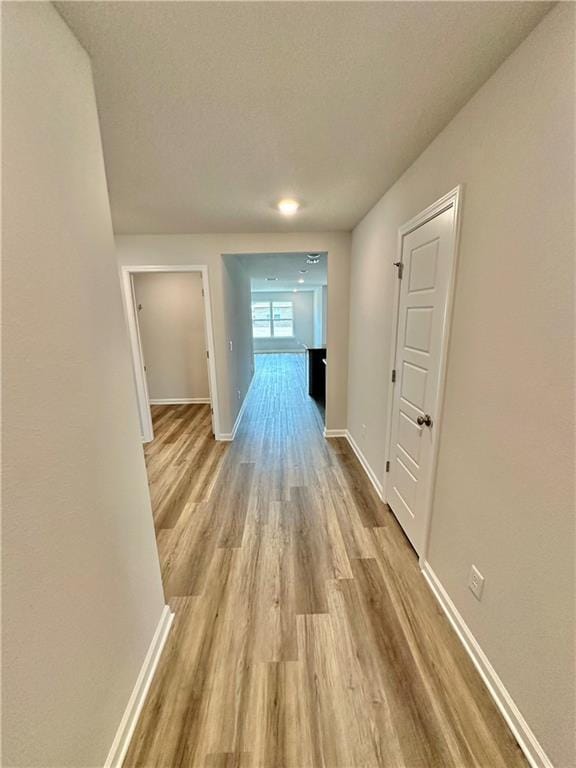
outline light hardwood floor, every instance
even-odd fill
[[[390,511],[380,502],[344,439],[324,440],[317,408],[305,395],[302,358],[289,355],[260,355],[248,405],[236,440],[228,446],[212,441],[208,406],[154,407],[155,438],[146,451],[165,592],[177,616],[124,764],[130,766],[345,768],[514,768],[528,765],[419,572],[417,559]]]

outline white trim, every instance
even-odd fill
[[[380,499],[383,499],[383,488],[381,483],[354,439],[348,429],[346,432],[346,438],[348,442],[363,468]]]
[[[383,500],[383,491],[381,483],[349,431],[346,429],[328,429],[324,428],[324,438],[339,437],[345,437],[359,461],[367,476],[374,488],[379,498]]]
[[[422,572],[429,586],[479,673],[491,696],[512,732],[532,768],[553,768],[553,764],[548,757],[484,652],[472,633],[428,562],[424,561],[422,565]]]
[[[346,429],[330,429],[324,428],[323,432],[324,438],[346,437],[347,431]]]
[[[121,768],[153,678],[169,633],[174,617],[168,605],[165,605],[131,695],[105,762],[103,768]]]
[[[133,277],[134,273],[163,272],[201,272],[204,296],[205,330],[208,359],[208,378],[212,407],[213,429],[215,435],[219,435],[220,425],[220,418],[215,361],[215,350],[208,266],[204,265],[122,265],[120,269],[123,298],[131,349],[137,398],[142,427],[142,442],[150,442],[153,438],[153,429],[142,350],[133,290]]]
[[[450,272],[445,310],[442,327],[439,367],[439,375],[437,399],[435,411],[432,415],[435,426],[432,437],[433,441],[429,474],[429,486],[424,511],[424,533],[419,558],[422,565],[427,555],[431,522],[434,491],[438,458],[439,440],[442,429],[442,419],[445,391],[447,360],[454,295],[460,236],[463,187],[459,185],[436,201],[399,228],[398,232],[396,261],[402,261],[403,237],[450,208],[454,208],[454,218],[452,234]],[[398,327],[398,313],[400,294],[400,280],[396,280],[393,305],[392,340],[389,371],[395,368]],[[394,384],[389,389],[387,408],[386,449],[385,461],[389,460],[391,453],[392,423],[394,396]],[[387,483],[388,475],[384,472],[382,499],[388,501]]]
[[[216,435],[216,440],[221,441],[233,441],[235,437],[246,408],[248,397],[251,390],[253,380],[255,379],[253,374],[251,381],[236,418],[233,429],[232,433],[220,433]]]
[[[153,438],[153,430],[152,419],[148,402],[149,396],[143,359],[139,325],[137,321],[136,304],[132,274],[129,270],[121,269],[121,280],[122,294],[129,339],[137,401],[141,430],[141,438],[143,443],[150,442]]]
[[[172,398],[162,399],[152,398],[148,400],[150,405],[193,404],[210,404],[211,400],[210,397],[197,397],[195,398]]]

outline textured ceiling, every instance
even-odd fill
[[[327,253],[318,253],[319,259],[318,264],[306,264],[307,253],[280,253],[268,254],[261,254],[244,254],[236,257],[241,259],[246,272],[251,279],[252,290],[257,291],[307,290],[327,284]],[[267,281],[268,277],[276,277],[276,281]],[[304,284],[298,283],[298,279],[304,279]],[[300,273],[300,269],[307,270],[305,274]]]
[[[510,2],[81,2],[54,3],[92,58],[115,232],[120,233],[167,233],[350,230],[547,12],[551,3]],[[302,201],[302,211],[292,219],[283,219],[273,206],[282,196],[295,196]]]

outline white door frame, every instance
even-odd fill
[[[432,514],[432,507],[436,478],[439,443],[442,430],[442,422],[446,377],[448,349],[453,306],[460,233],[463,186],[459,185],[400,227],[398,233],[396,263],[401,262],[404,237],[440,214],[452,207],[454,211],[454,221],[450,254],[449,278],[446,303],[442,326],[442,333],[440,349],[439,376],[438,393],[435,412],[431,414],[435,428],[432,435],[432,444],[429,488],[426,497],[424,511],[424,543],[419,558],[421,566],[426,562]],[[389,369],[390,375],[395,366],[397,347],[398,318],[401,282],[397,279],[392,310],[392,340]],[[391,454],[392,423],[394,394],[394,385],[389,388],[387,408],[386,462]],[[387,489],[389,474],[384,471],[383,500],[388,501]]]
[[[208,376],[215,438],[220,440],[220,423],[215,362],[215,351],[208,269],[208,265],[124,265],[120,267],[121,275],[121,284],[130,344],[137,399],[142,427],[142,441],[146,443],[153,439],[153,429],[138,319],[133,286],[133,274],[148,273],[201,272],[204,295],[205,328],[208,357]]]

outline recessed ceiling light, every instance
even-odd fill
[[[309,264],[315,264],[319,263],[320,258],[320,254],[308,254],[306,259],[306,263]]]
[[[269,281],[276,281],[279,279],[276,277],[267,277],[266,280]]]
[[[291,199],[282,199],[278,204],[278,208],[281,213],[286,216],[291,216],[295,214],[299,209],[300,205],[297,200]]]
[[[303,283],[305,282],[303,278],[299,278],[301,279],[298,279],[298,283],[302,284]]]

